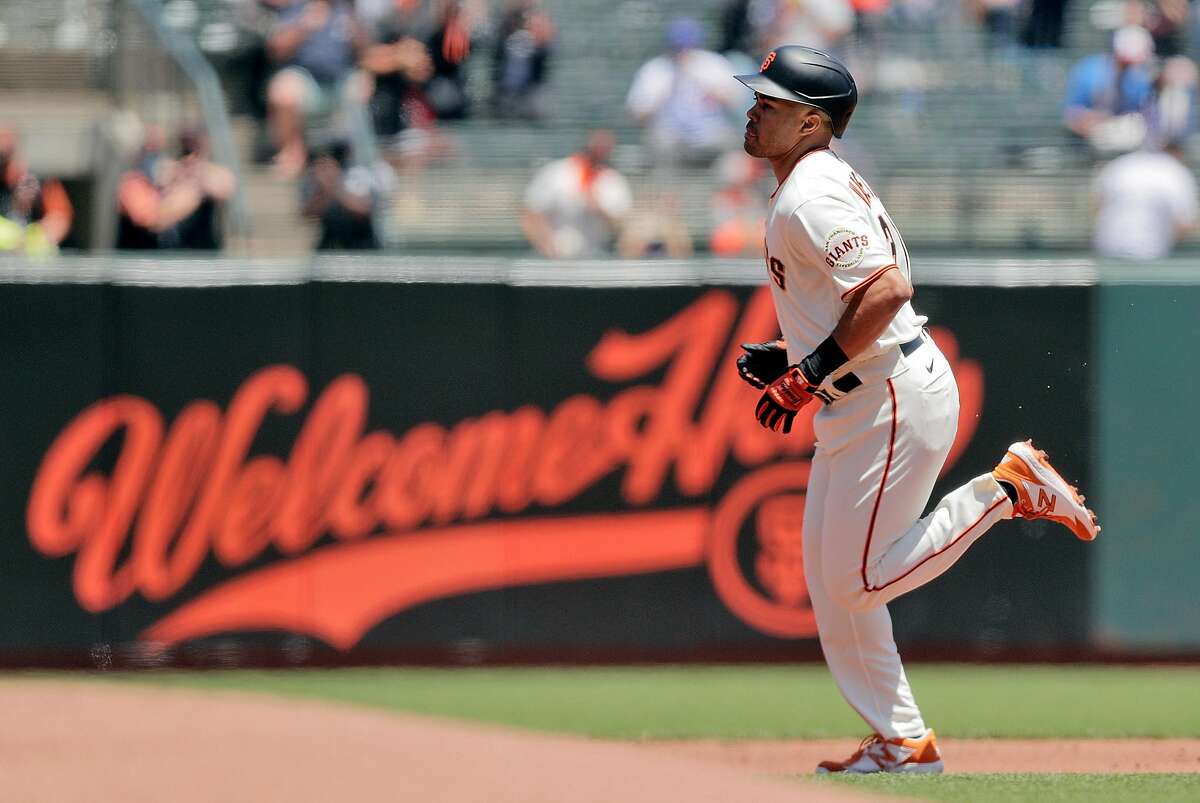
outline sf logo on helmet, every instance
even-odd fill
[[[760,73],[766,71],[776,58],[776,51],[771,51],[765,58],[760,67]]]

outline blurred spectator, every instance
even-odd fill
[[[499,23],[492,73],[492,112],[495,117],[511,117],[534,120],[544,118],[548,111],[545,93],[550,55],[555,33],[554,25],[548,13],[538,7],[537,0],[512,0]]]
[[[570,258],[598,256],[610,251],[614,235],[630,210],[632,197],[628,182],[619,172],[608,165],[615,142],[609,131],[595,131],[590,134],[585,150],[545,165],[535,175],[526,192],[523,228],[530,242],[542,255],[553,258]]]
[[[0,130],[0,252],[20,251],[32,256],[46,256],[54,254],[69,231],[73,220],[73,208],[62,184],[56,179],[40,179],[30,172],[18,153],[16,132],[3,126]]]
[[[1178,238],[1196,227],[1198,211],[1196,180],[1182,161],[1182,151],[1177,143],[1171,143],[1161,152],[1140,151],[1117,157],[1100,171],[1093,184],[1093,203],[1096,210],[1094,246],[1098,254],[1106,257],[1143,260],[1165,257],[1172,251]]]
[[[644,208],[628,216],[619,236],[617,248],[619,256],[628,259],[662,258],[683,259],[691,256],[693,252],[691,236],[679,213],[679,199],[676,193],[660,192],[654,194]]]
[[[718,187],[711,200],[712,230],[709,237],[709,248],[713,254],[725,257],[741,256],[758,257],[762,255],[765,226],[766,206],[764,200],[767,196],[758,185],[765,174],[764,161],[750,157],[742,151],[730,151],[721,157],[715,165]]]
[[[270,34],[276,27],[281,10],[290,4],[293,0],[246,0],[238,5],[237,25],[242,43],[236,57],[231,61],[228,77],[237,78],[230,102],[235,113],[248,113],[258,121],[267,120],[267,87],[274,70],[267,44]]]
[[[165,154],[166,137],[160,128],[150,127],[147,131],[145,142],[133,167],[122,175],[117,190],[119,220],[117,249],[140,250],[152,249],[217,250],[224,244],[220,224],[220,205],[232,196],[236,187],[236,179],[230,170],[209,160],[207,137],[199,130],[189,129],[179,134],[178,159]]]
[[[418,4],[412,0],[397,0],[394,12],[381,20],[377,30],[378,42],[365,50],[361,65],[375,79],[370,104],[375,132],[391,144],[400,144],[406,133],[427,128],[432,124],[433,113],[424,98],[424,86],[433,75],[433,62],[418,27],[407,13]]]
[[[355,13],[377,42],[388,32],[399,33],[425,41],[433,29],[434,13],[431,0],[355,0]]]
[[[1001,51],[1009,49],[1016,44],[1022,0],[972,0],[974,11],[983,32],[985,45],[989,51]]]
[[[855,46],[860,53],[865,52],[868,59],[873,61],[884,46],[882,37],[885,19],[891,8],[891,0],[851,0],[850,4],[854,15]]]
[[[306,156],[304,132],[308,115],[328,115],[340,106],[347,92],[363,89],[355,86],[354,77],[358,54],[366,44],[366,32],[355,16],[350,0],[295,0],[280,12],[279,22],[267,41],[268,51],[273,61],[283,67],[271,79],[268,89],[269,116],[278,149],[275,159],[280,170],[286,175],[296,175],[303,169]]]
[[[646,127],[647,145],[656,162],[662,164],[678,161],[706,164],[736,142],[736,132],[731,120],[730,107],[741,98],[737,82],[729,79],[734,69],[723,56],[700,48],[705,33],[698,22],[687,17],[671,21],[666,32],[666,53],[656,57],[641,66],[635,75],[626,100],[627,109],[638,122]]]
[[[1159,56],[1166,57],[1182,54],[1186,51],[1188,32],[1188,21],[1190,10],[1188,0],[1128,0],[1124,12],[1124,24],[1138,25],[1148,30],[1154,41],[1155,51]]]
[[[721,40],[717,51],[727,55],[734,53],[746,54],[757,53],[759,49],[758,30],[753,13],[763,0],[726,0],[721,9]]]
[[[773,20],[763,28],[760,51],[764,53],[784,43],[799,44],[837,54],[847,36],[855,28],[855,9],[848,0],[776,0]]]
[[[461,119],[467,116],[469,109],[469,99],[466,89],[467,72],[465,68],[472,49],[472,38],[476,20],[473,14],[469,13],[459,0],[439,0],[440,4],[437,24],[428,42],[428,47],[432,61],[432,75],[425,87],[425,96],[438,119]]]
[[[1032,0],[1022,35],[1022,42],[1028,47],[1035,49],[1056,49],[1062,46],[1065,13],[1069,0]]]
[[[373,226],[373,214],[380,200],[380,192],[376,179],[369,168],[361,166],[349,166],[349,147],[343,142],[336,142],[312,152],[302,184],[302,214],[305,218],[319,220],[320,232],[316,248],[320,251],[365,250],[376,249],[380,246]]]
[[[1197,95],[1198,73],[1195,63],[1186,56],[1172,56],[1163,62],[1154,82],[1153,99],[1146,113],[1149,131],[1148,142],[1151,146],[1158,147],[1167,142],[1182,142],[1197,130]]]
[[[1085,141],[1098,153],[1112,153],[1132,150],[1140,146],[1146,135],[1146,122],[1143,114],[1151,98],[1152,78],[1147,63],[1153,55],[1153,41],[1145,29],[1135,26],[1126,26],[1117,30],[1113,37],[1111,53],[1095,54],[1084,58],[1073,67],[1068,78],[1065,95],[1064,121],[1067,127]]]

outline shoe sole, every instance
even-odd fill
[[[901,774],[941,774],[944,770],[943,760],[938,760],[934,762],[916,763],[909,762],[887,770],[880,769],[872,772],[852,771],[848,770],[837,772],[818,767],[815,773],[819,775],[830,774],[878,774],[882,773]]]
[[[896,768],[888,771],[892,773],[913,774],[941,774],[944,770],[943,761],[939,760],[934,762],[916,763],[905,763]]]
[[[1095,513],[1085,505],[1085,498],[1074,486],[1069,483],[1053,468],[1045,452],[1036,448],[1030,439],[1022,443],[1013,444],[1008,451],[1023,462],[1040,481],[1052,487],[1074,504],[1076,520],[1082,522],[1085,528],[1090,527],[1083,533],[1071,528],[1076,537],[1084,541],[1094,540],[1101,530]]]

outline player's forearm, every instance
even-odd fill
[[[897,270],[889,270],[873,283],[851,296],[849,303],[833,332],[832,336],[849,360],[863,351],[879,338],[897,313],[912,296],[912,288],[906,278]]]

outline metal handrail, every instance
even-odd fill
[[[162,23],[162,0],[127,0],[152,32],[166,54],[170,56],[194,87],[204,120],[213,154],[217,161],[233,172],[236,179],[235,190],[226,211],[226,223],[230,233],[244,235],[249,232],[247,206],[244,193],[241,161],[237,156],[225,99],[217,73],[193,41]]]

